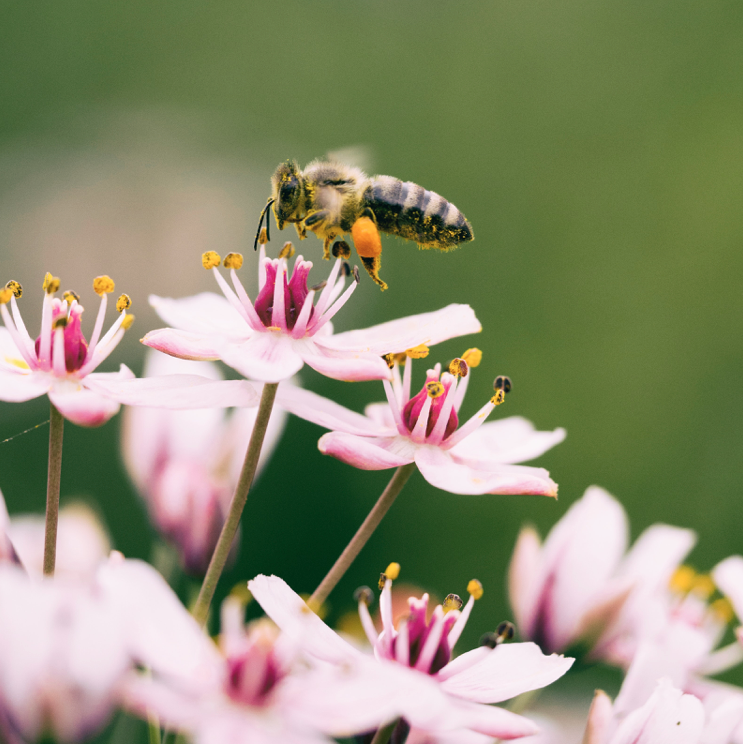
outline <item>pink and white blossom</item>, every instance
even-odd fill
[[[452,659],[452,650],[466,623],[479,591],[471,585],[473,593],[463,611],[436,606],[430,621],[426,617],[428,596],[410,601],[410,616],[395,628],[392,622],[391,597],[391,579],[386,577],[380,600],[383,631],[378,635],[369,615],[367,591],[359,593],[359,610],[362,623],[375,654],[365,654],[340,637],[309,609],[303,600],[279,578],[260,575],[248,583],[249,589],[267,614],[310,658],[343,669],[358,670],[366,680],[370,693],[378,687],[391,695],[384,713],[387,720],[402,719],[420,733],[448,736],[462,731],[510,740],[537,732],[537,728],[530,720],[489,704],[501,702],[527,691],[544,687],[565,674],[574,660],[558,656],[544,656],[534,644],[504,644],[494,648],[484,646]]]
[[[184,569],[197,574],[204,574],[219,535],[241,470],[258,408],[237,408],[228,414],[224,409],[174,410],[136,406],[125,410],[122,442],[125,462],[130,476],[147,505],[150,516],[157,530],[176,545]],[[183,375],[198,375],[217,382],[223,378],[216,365],[209,362],[187,361],[149,350],[145,367],[144,381],[154,376]],[[258,467],[258,474],[270,456],[283,430],[286,414],[277,407],[269,422]]]
[[[267,258],[264,244],[260,248],[258,292],[253,302],[235,271],[243,262],[231,253],[225,259],[232,284],[232,288],[218,271],[219,257],[211,252],[204,255],[204,265],[212,270],[223,294],[204,293],[184,299],[151,297],[150,302],[160,316],[171,327],[149,332],[142,341],[147,345],[180,358],[196,360],[221,360],[248,378],[273,383],[290,378],[306,364],[322,374],[335,379],[352,381],[389,378],[391,372],[381,356],[402,351],[420,344],[433,344],[455,336],[478,332],[482,328],[468,305],[452,305],[434,313],[427,313],[356,331],[334,335],[331,320],[350,298],[358,282],[354,275],[348,288],[344,287],[349,267],[341,257],[337,258],[326,282],[310,289],[306,286],[312,263],[297,257],[290,277],[287,257]]]
[[[523,528],[515,547],[509,570],[509,592],[516,623],[522,637],[535,641],[548,651],[564,651],[579,640],[590,645],[592,658],[603,659],[624,667],[631,661],[640,639],[657,635],[666,625],[673,600],[667,589],[673,573],[696,541],[693,531],[664,525],[654,525],[641,534],[630,551],[625,554],[628,542],[628,526],[625,512],[620,503],[604,490],[595,486],[588,489],[581,499],[574,503],[552,530],[543,545],[533,527]]]
[[[495,396],[460,427],[458,416],[468,382],[468,376],[459,377],[441,370],[439,363],[427,372],[426,384],[411,398],[412,359],[407,359],[402,377],[396,363],[393,368],[393,381],[383,381],[387,402],[368,405],[364,416],[309,391],[288,387],[278,392],[277,401],[291,413],[331,430],[318,441],[320,451],[355,467],[368,470],[395,468],[414,462],[426,480],[437,488],[458,494],[533,494],[557,497],[557,485],[544,469],[514,464],[535,458],[563,440],[566,432],[561,427],[551,432],[536,431],[531,423],[519,416],[486,423],[486,419],[502,398]]]

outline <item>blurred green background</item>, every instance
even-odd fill
[[[560,501],[520,497],[460,497],[437,491],[416,475],[331,599],[333,617],[349,608],[352,589],[375,578],[391,559],[402,563],[402,577],[443,595],[479,576],[487,591],[470,624],[465,644],[510,615],[502,582],[518,528],[530,520],[544,533],[589,484],[601,484],[625,503],[635,534],[657,520],[695,528],[701,538],[692,560],[701,570],[743,548],[739,512],[743,463],[742,309],[743,235],[743,7],[737,2],[624,1],[423,3],[411,2],[75,2],[3,4],[0,33],[0,263],[3,279],[18,278],[27,290],[21,307],[33,327],[39,320],[42,272],[53,271],[92,305],[91,277],[109,272],[134,299],[138,324],[109,362],[140,370],[144,352],[135,339],[160,324],[145,306],[148,292],[177,296],[216,288],[198,263],[203,249],[252,251],[252,239],[274,166],[287,157],[305,163],[338,148],[362,145],[373,157],[370,170],[421,183],[457,204],[474,226],[476,242],[448,255],[420,252],[405,242],[386,238],[382,276],[391,286],[383,295],[366,277],[335,326],[344,330],[463,301],[476,308],[484,332],[434,349],[431,359],[445,361],[474,343],[484,350],[484,361],[474,374],[463,413],[473,413],[489,396],[494,375],[510,374],[515,388],[499,415],[523,414],[541,428],[567,427],[568,440],[540,460],[560,485]],[[260,572],[278,573],[300,592],[313,590],[369,509],[391,474],[360,472],[318,454],[318,428],[293,419],[247,505],[240,558],[223,582],[225,589]],[[66,426],[62,497],[84,496],[98,503],[117,547],[130,556],[149,557],[153,532],[120,464],[117,418],[98,431]],[[43,428],[0,445],[0,484],[11,513],[44,508],[47,430]],[[337,384],[305,369],[304,384],[357,409],[383,397],[381,384]],[[0,406],[0,440],[45,419],[46,401]],[[312,236],[298,248],[317,263],[322,245]]]

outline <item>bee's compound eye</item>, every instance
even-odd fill
[[[506,376],[499,375],[495,379],[493,387],[497,391],[503,391],[503,393],[509,393],[512,388],[512,384],[510,378]]]

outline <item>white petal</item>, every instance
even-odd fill
[[[263,382],[278,382],[290,378],[302,368],[304,361],[294,348],[295,342],[290,336],[277,332],[267,332],[265,333],[255,333],[252,337],[241,343],[226,342],[219,347],[220,357],[224,363],[232,367],[246,377]]]
[[[509,598],[517,628],[524,639],[533,637],[537,606],[538,594],[540,586],[541,558],[541,541],[536,531],[531,527],[524,527],[520,532],[514,549],[509,568],[508,579]]]
[[[180,299],[164,298],[153,295],[148,300],[163,321],[173,328],[207,336],[215,334],[237,338],[244,337],[249,331],[246,322],[224,297],[215,293],[206,292]]]
[[[331,432],[322,436],[318,443],[319,450],[323,453],[334,457],[354,467],[365,470],[379,470],[400,467],[413,461],[415,453],[415,446],[410,444],[408,438],[380,438],[347,434],[340,432]]]
[[[387,364],[380,356],[372,354],[353,352],[346,353],[336,352],[332,354],[323,353],[322,345],[325,341],[319,339],[315,342],[306,340],[302,341],[304,348],[300,347],[299,352],[307,364],[320,373],[330,378],[345,381],[363,381],[389,379],[391,373]]]
[[[40,396],[46,394],[51,386],[52,377],[44,373],[15,372],[2,369],[0,373],[0,400],[8,402],[24,402]]]
[[[52,388],[48,393],[50,400],[63,416],[77,425],[91,427],[99,426],[105,423],[119,411],[120,406],[118,402],[87,388],[84,381],[80,384],[67,380],[55,381]]]
[[[148,332],[141,341],[144,345],[169,355],[186,360],[216,360],[220,358],[220,352],[217,347],[222,340],[218,335],[203,333],[196,333],[168,328]]]
[[[728,558],[719,563],[712,571],[712,575],[715,583],[723,594],[728,597],[732,604],[736,614],[739,618],[743,616],[743,557],[735,555]]]

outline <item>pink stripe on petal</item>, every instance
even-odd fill
[[[98,393],[81,386],[76,388],[66,380],[62,380],[60,385],[56,385],[48,392],[50,400],[65,418],[80,426],[95,427],[104,424],[118,412],[120,407],[119,403]]]
[[[391,445],[395,440],[391,438],[389,439],[355,436],[338,432],[331,432],[323,436],[318,443],[318,447],[322,453],[331,456],[357,468],[367,470],[379,470],[398,467],[412,462],[412,457],[402,456],[389,451],[384,447]]]

